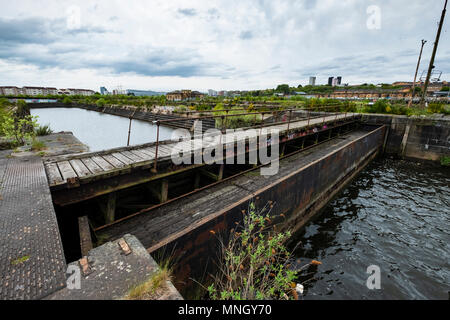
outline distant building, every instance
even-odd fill
[[[315,86],[316,82],[316,77],[310,77],[309,80],[309,85],[311,86]]]
[[[212,97],[218,96],[218,92],[214,90],[210,89],[208,91],[208,95],[210,96],[214,96]]]
[[[106,87],[100,87],[100,91],[101,95],[107,95],[109,93]]]
[[[177,91],[170,92],[166,94],[166,99],[169,101],[181,101],[194,99],[199,98],[203,98],[204,94],[197,91],[185,90],[175,90]]]
[[[3,95],[11,96],[15,96],[23,94],[23,89],[13,86],[2,86],[4,87],[0,87],[0,94]]]
[[[126,92],[127,95],[138,96],[159,96],[167,94],[163,92],[159,92],[148,90],[143,90],[127,89]]]
[[[3,86],[5,87],[0,87],[0,94],[5,95],[10,95],[14,96],[21,95],[28,95],[32,96],[43,95],[56,95],[58,91],[56,88],[48,87],[26,87],[20,88],[13,86]]]
[[[40,95],[57,95],[58,90],[56,88],[38,87],[24,87],[22,88],[25,95],[29,95],[33,96]]]
[[[80,89],[68,88],[70,89],[66,89],[66,93],[68,90],[69,94],[70,95],[75,95],[90,96],[95,94],[95,91],[87,89]]]
[[[337,84],[339,87],[342,83],[342,76],[338,76],[337,79]]]
[[[52,87],[38,87],[26,86],[22,88],[11,86],[7,86],[5,87],[0,87],[0,94],[4,95],[17,96],[22,95],[33,96],[44,95],[42,96],[53,95],[82,95],[87,96],[95,94],[94,90],[82,89],[59,89]]]
[[[333,85],[333,81],[334,77],[329,77],[328,80],[328,85],[331,86]]]

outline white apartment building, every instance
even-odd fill
[[[0,95],[14,96],[25,95],[31,96],[44,95],[78,95],[89,96],[95,94],[95,91],[87,89],[59,89],[52,87],[34,87],[28,86],[21,88],[13,86],[0,86]]]

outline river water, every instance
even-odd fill
[[[84,109],[72,108],[40,108],[31,110],[31,114],[38,117],[38,123],[42,125],[49,124],[53,132],[70,131],[82,142],[89,147],[90,151],[97,151],[126,146],[128,137],[129,119],[123,117],[101,113]],[[130,145],[142,144],[156,141],[156,126],[148,122],[133,119],[130,138]],[[173,129],[162,126],[160,126],[160,141],[170,139]]]
[[[294,243],[301,242],[295,251],[295,256],[300,260],[317,259],[323,264],[304,272],[304,299],[449,299],[450,283],[450,170],[442,168],[432,168],[409,162],[386,159],[381,159],[373,162],[334,200],[329,204],[318,218],[306,225],[304,229],[294,236]],[[380,289],[370,290],[365,283],[370,275],[366,269],[373,264],[380,268]]]

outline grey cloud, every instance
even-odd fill
[[[184,9],[178,9],[177,11],[178,13],[183,15],[186,16],[193,16],[197,15],[197,13],[195,9],[191,8],[186,8]]]
[[[253,38],[253,33],[250,31],[244,31],[240,33],[239,38],[243,39],[244,40],[248,40]]]
[[[75,36],[81,34],[102,34],[108,32],[107,30],[101,27],[85,26],[81,26],[80,28],[72,29],[67,29],[65,20],[63,19],[46,20],[42,18],[10,19],[0,18],[0,43],[4,45],[7,44],[49,44],[63,39],[68,40],[67,37]]]

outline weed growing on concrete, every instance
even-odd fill
[[[227,244],[221,243],[222,250],[221,255],[222,260],[219,264],[219,273],[214,277],[214,283],[207,288],[210,298],[214,300],[256,300],[277,299],[298,299],[295,282],[296,272],[290,268],[291,254],[284,246],[285,241],[291,236],[291,232],[275,232],[272,222],[275,218],[271,213],[272,204],[268,204],[260,211],[256,210],[254,203],[250,203],[248,212],[243,212],[243,223],[237,225],[236,229],[231,230],[230,238]]]
[[[171,280],[172,275],[172,271],[170,266],[169,259],[162,264],[160,266],[157,271],[153,274],[143,283],[138,285],[131,289],[125,297],[126,300],[153,300],[158,297],[160,292],[166,288],[166,283]]]

